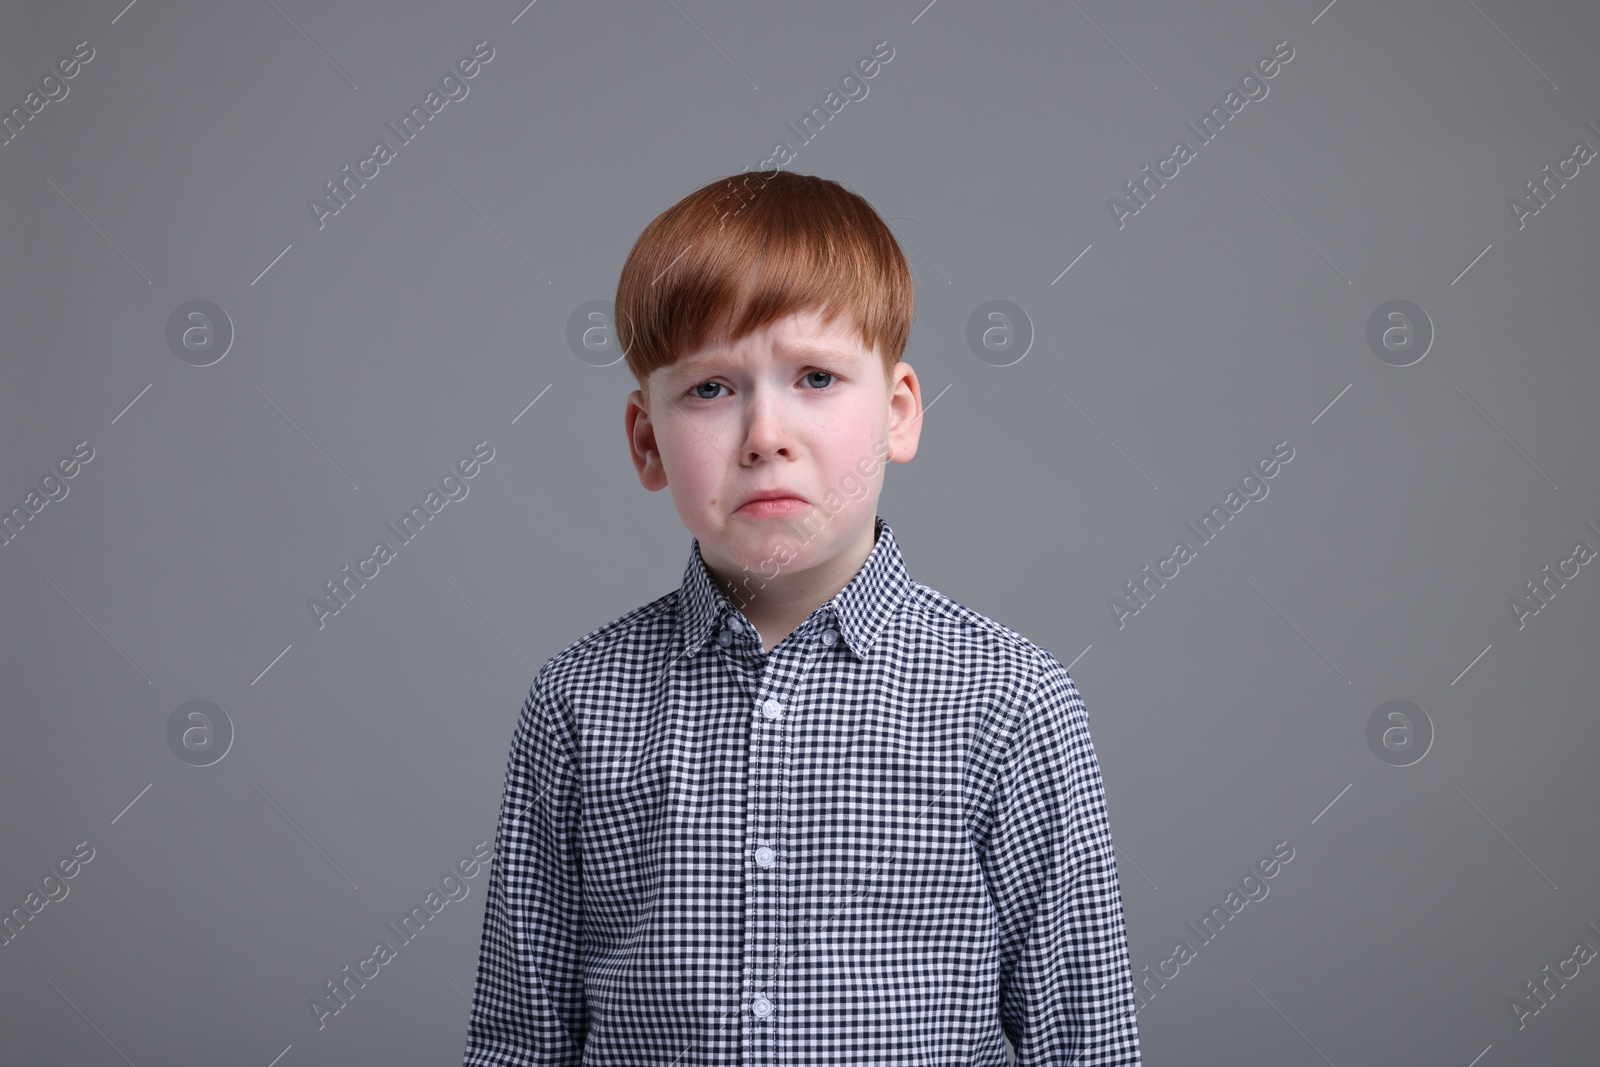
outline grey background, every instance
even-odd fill
[[[895,56],[789,165],[849,183],[891,220],[918,280],[910,360],[931,404],[915,462],[894,466],[878,511],[895,527],[913,577],[1047,645],[1073,672],[1089,709],[1117,845],[1133,967],[1155,966],[1277,841],[1296,856],[1138,1015],[1146,1063],[1493,1064],[1592,1062],[1600,982],[1589,965],[1520,1030],[1508,1001],[1600,926],[1594,670],[1600,579],[1588,565],[1521,629],[1507,602],[1599,525],[1595,276],[1600,180],[1591,163],[1520,229],[1506,202],[1581,141],[1600,149],[1600,22],[1589,4],[1280,2],[750,5],[689,0],[627,5],[203,3],[8,4],[0,37],[0,108],[11,109],[81,39],[97,54],[0,154],[5,324],[0,503],[9,511],[82,439],[95,456],[0,554],[3,589],[0,901],[9,912],[82,839],[96,855],[0,954],[0,1022],[11,1063],[459,1063],[479,942],[485,873],[320,1031],[307,1002],[493,830],[511,733],[537,666],[586,632],[677,586],[691,543],[667,497],[638,487],[621,430],[627,371],[578,358],[565,339],[573,309],[612,295],[625,252],[650,218],[704,181],[757,164],[878,40]],[[481,439],[496,451],[469,488],[321,631],[306,605]],[[307,204],[482,39],[496,52],[469,86],[319,231]],[[1107,605],[1280,440],[1295,458],[1122,629]],[[225,359],[195,368],[167,346],[168,316],[194,298],[221,305],[237,333]],[[1437,334],[1421,362],[1393,367],[1366,345],[1368,317],[1397,298],[1423,307]],[[237,735],[219,763],[190,767],[167,746],[168,718],[195,698],[223,707]],[[1025,359],[999,368],[967,347],[968,316],[993,298],[1021,306],[1035,335]],[[1399,698],[1423,708],[1436,736],[1420,763],[1389,766],[1365,740],[1374,710]],[[1296,54],[1210,145],[1186,131],[1282,39]],[[1197,156],[1119,230],[1106,201],[1182,136]]]

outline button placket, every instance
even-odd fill
[[[776,656],[768,656],[761,672],[762,686],[750,708],[746,854],[755,861],[747,868],[743,989],[745,998],[744,1039],[756,1062],[768,1062],[776,1055],[782,995],[779,986],[787,927],[782,909],[785,895],[777,862],[782,845],[787,796],[787,697],[795,692],[814,645],[798,639]]]
[[[782,999],[779,987],[787,928],[782,906],[786,896],[777,864],[782,846],[788,782],[787,715],[802,678],[824,651],[834,648],[841,639],[836,618],[829,617],[820,631],[801,632],[779,652],[767,655],[760,670],[761,688],[767,693],[752,703],[748,749],[747,830],[746,848],[755,861],[746,879],[745,944],[743,990],[749,1012],[744,1018],[744,1039],[756,1062],[766,1062],[776,1054],[778,1017]],[[728,626],[745,629],[742,620],[730,617]]]

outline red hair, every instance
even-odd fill
[[[701,186],[652,220],[637,239],[623,267],[616,292],[616,334],[629,368],[648,398],[648,375],[715,340],[734,342],[795,312],[815,311],[829,324],[841,315],[856,328],[865,348],[879,352],[887,380],[905,350],[913,312],[913,285],[907,262],[887,225],[867,201],[832,180],[777,170],[770,173],[740,173]]]

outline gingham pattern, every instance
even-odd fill
[[[1049,651],[909,578],[891,528],[878,518],[876,546],[850,583],[770,652],[706,572],[696,538],[680,588],[586,635],[539,669],[514,732],[490,877],[465,1065],[560,1064],[596,1067],[859,1064],[1006,1066],[1002,1025],[1023,1067],[1141,1063],[1116,859],[1085,707],[1068,672]]]

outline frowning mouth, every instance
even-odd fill
[[[786,516],[808,509],[811,505],[804,499],[791,495],[769,494],[758,494],[735,510],[735,514],[752,518],[765,518]]]

